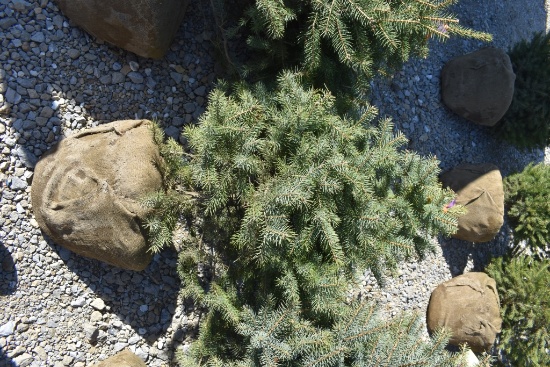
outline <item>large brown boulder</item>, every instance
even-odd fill
[[[510,106],[514,91],[515,76],[509,56],[502,50],[495,48],[487,48],[458,57],[448,62],[442,70],[441,81],[442,100],[455,113],[477,124],[488,126],[493,126],[502,118]]]
[[[31,193],[34,214],[41,229],[57,243],[81,255],[99,260],[128,270],[143,270],[152,259],[140,224],[147,213],[139,202],[144,196],[161,188],[162,184],[161,174],[158,169],[161,158],[157,147],[153,140],[150,122],[146,120],[128,120],[115,122],[81,132],[61,141],[43,156],[36,165]]]
[[[458,231],[452,237],[473,242],[486,242],[492,240],[500,230],[504,219],[504,193],[501,173],[494,164],[463,164],[441,175],[440,179],[443,184],[457,193],[456,203],[466,207],[467,213],[458,218]]]
[[[456,277],[439,285],[431,294],[427,312],[427,326],[430,334],[443,327],[449,329],[452,333],[449,343],[457,346],[466,343],[473,351],[478,352],[488,351],[494,343],[496,336],[501,330],[500,304],[495,281],[484,273],[470,272]]]
[[[107,359],[99,363],[92,366],[93,367],[148,367],[140,358],[130,351],[126,349]]]
[[[189,0],[75,0],[56,0],[62,12],[75,23],[94,36],[122,48],[144,57],[155,58],[162,58],[167,51],[181,23]]]

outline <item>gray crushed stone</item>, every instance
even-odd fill
[[[543,150],[521,151],[493,136],[490,128],[479,126],[454,114],[442,103],[440,93],[440,72],[445,63],[458,56],[490,46],[508,50],[517,42],[523,39],[529,39],[534,32],[546,30],[547,18],[544,1],[517,2],[513,0],[482,2],[471,0],[463,0],[453,7],[453,12],[459,19],[461,25],[492,34],[494,39],[491,43],[484,43],[476,40],[455,38],[443,43],[432,42],[429,56],[425,59],[412,59],[390,78],[373,82],[371,103],[379,109],[380,116],[391,117],[397,129],[403,132],[409,139],[408,148],[424,156],[437,156],[442,172],[449,170],[461,163],[492,163],[499,167],[503,177],[522,170],[530,162],[550,162],[550,149]],[[511,232],[505,216],[505,223],[495,238],[489,242],[476,244],[452,238],[434,238],[435,253],[428,255],[424,261],[405,262],[399,266],[396,277],[387,277],[385,288],[380,288],[368,270],[360,280],[361,286],[351,294],[368,299],[379,300],[381,307],[391,315],[395,315],[402,310],[411,310],[425,314],[431,293],[437,285],[455,276],[472,271],[482,271],[492,258],[504,255],[512,244]]]
[[[144,59],[94,39],[69,21],[52,1],[0,0],[0,234],[0,365],[57,366],[87,366],[105,359],[126,347],[142,358],[148,366],[171,366],[175,348],[186,348],[197,332],[199,313],[178,297],[179,279],[176,273],[177,253],[169,250],[155,256],[149,267],[141,272],[126,271],[78,256],[54,244],[43,235],[33,217],[30,196],[33,168],[39,158],[58,141],[83,129],[122,119],[146,118],[158,120],[170,135],[178,139],[184,125],[197,123],[205,108],[207,94],[216,78],[214,52],[210,39],[213,34],[209,1],[192,0],[184,21],[167,55],[161,60]]]

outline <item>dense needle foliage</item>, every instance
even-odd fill
[[[185,156],[183,149],[177,142],[172,139],[166,140],[162,130],[155,122],[152,126],[153,139],[159,148],[159,152],[162,158],[162,165],[159,169],[163,177],[164,186],[154,193],[144,198],[141,204],[152,210],[144,220],[143,227],[146,233],[150,251],[156,253],[172,244],[173,232],[180,221],[191,221],[196,214],[197,208],[193,200],[196,194],[184,190],[185,187],[189,187],[190,179],[184,162]]]
[[[536,165],[531,164],[525,168],[522,172],[511,175],[504,179],[505,202],[508,210],[507,210],[513,230],[516,248],[516,252],[520,250],[520,242],[525,240],[527,246],[536,254],[543,254],[550,255],[549,251],[550,235],[550,166],[540,163]]]
[[[428,43],[431,38],[445,40],[452,36],[471,37],[491,41],[490,35],[465,28],[459,25],[459,21],[448,10],[457,0],[329,0],[257,0],[243,2],[225,1],[220,3],[227,8],[233,6],[245,9],[241,21],[240,31],[246,35],[248,46],[257,53],[245,65],[246,74],[258,78],[269,78],[284,69],[297,69],[316,87],[326,87],[340,97],[342,92],[351,95],[355,95],[368,89],[368,82],[375,75],[393,70],[411,57],[425,57],[428,53]]]
[[[452,234],[462,207],[444,208],[455,197],[453,192],[442,188],[438,181],[438,161],[434,158],[424,158],[403,149],[407,139],[394,131],[390,120],[375,121],[376,111],[370,107],[360,119],[340,117],[335,111],[333,95],[325,91],[304,88],[296,74],[281,74],[277,91],[269,92],[260,85],[251,88],[241,84],[231,94],[221,87],[211,93],[209,105],[198,126],[186,128],[184,134],[190,146],[189,158],[181,161],[179,190],[165,196],[180,195],[203,214],[181,247],[178,271],[182,280],[182,295],[209,309],[190,354],[182,359],[189,365],[308,366],[395,365],[412,360],[429,366],[448,365],[453,358],[443,350],[447,338],[442,333],[430,342],[419,342],[418,315],[389,321],[380,320],[372,305],[347,301],[346,292],[356,273],[369,267],[380,281],[385,271],[408,257],[422,256],[432,248],[431,239],[438,234]]]
[[[522,41],[515,45],[509,53],[516,77],[513,100],[506,114],[496,127],[498,132],[504,139],[521,148],[543,148],[550,145],[550,34],[536,33],[530,41]]]
[[[230,97],[220,88],[211,94],[209,107],[199,126],[187,128],[184,132],[195,155],[189,164],[194,182],[203,194],[206,214],[220,221],[232,214],[241,219],[232,234],[231,243],[238,251],[243,265],[275,267],[282,253],[291,253],[296,261],[310,259],[312,254],[320,254],[321,261],[352,269],[351,265],[370,268],[380,277],[385,266],[393,267],[397,261],[413,255],[423,255],[431,246],[431,237],[440,233],[451,234],[456,228],[456,212],[441,210],[455,196],[452,191],[442,189],[437,179],[438,163],[435,158],[423,158],[402,148],[407,141],[401,133],[394,133],[391,121],[384,119],[374,125],[375,111],[372,107],[358,120],[341,118],[334,111],[334,97],[323,91],[304,89],[292,73],[282,75],[277,93],[270,93],[258,85],[253,91],[242,86]]]
[[[550,366],[550,260],[537,260],[528,256],[520,256],[513,258],[498,258],[493,260],[486,271],[496,282],[501,304],[501,312],[503,320],[502,331],[498,339],[498,348],[504,352],[506,360],[513,366],[537,367]]]

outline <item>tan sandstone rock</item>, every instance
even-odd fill
[[[510,106],[514,92],[515,76],[509,56],[502,50],[495,48],[487,48],[458,57],[448,62],[442,70],[441,80],[442,101],[455,113],[477,124],[488,126],[494,126],[504,115]]]
[[[60,8],[66,16],[89,33],[98,38],[144,57],[157,58],[162,58],[169,48],[182,20],[189,0],[69,0],[56,0]]]
[[[452,237],[473,242],[486,242],[492,240],[500,230],[504,219],[504,193],[502,179],[499,168],[492,164],[462,164],[441,175],[440,179],[443,184],[457,193],[456,203],[466,207],[467,213],[458,218],[458,231]]]
[[[140,358],[130,351],[126,349],[107,359],[99,363],[92,366],[93,367],[148,367]]]
[[[161,158],[157,147],[153,140],[149,120],[127,120],[115,122],[81,132],[61,141],[43,156],[36,165],[31,192],[34,214],[41,229],[57,243],[81,255],[99,260],[128,270],[143,270],[152,259],[139,224],[147,213],[139,202],[144,196],[162,187],[162,178],[158,169]]]
[[[476,272],[471,272],[456,277],[439,285],[431,294],[427,312],[427,326],[430,334],[436,330],[443,327],[451,330],[452,336],[449,343],[455,345],[467,343],[472,350],[476,352],[488,351],[494,343],[496,336],[501,330],[500,304],[495,281],[484,273]]]

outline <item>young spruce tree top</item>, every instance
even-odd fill
[[[169,194],[186,198],[199,210],[189,210],[185,200],[170,200],[160,195],[148,203],[174,218],[174,207],[181,207],[184,215],[202,212],[199,226],[181,247],[178,270],[182,281],[182,295],[209,309],[190,354],[181,357],[185,366],[397,366],[401,365],[452,366],[454,358],[445,352],[446,335],[440,334],[426,342],[420,340],[421,324],[418,316],[402,317],[388,321],[382,320],[372,305],[347,300],[348,287],[357,273],[369,267],[380,280],[387,268],[392,269],[401,260],[414,256],[422,256],[432,248],[431,240],[434,235],[454,233],[461,207],[446,208],[454,197],[454,192],[442,188],[438,181],[438,161],[434,158],[423,158],[402,148],[407,139],[393,132],[392,123],[386,119],[375,125],[376,110],[370,107],[361,119],[342,118],[335,112],[334,97],[326,91],[305,89],[295,74],[283,73],[276,92],[269,92],[259,84],[253,89],[241,84],[230,96],[223,88],[211,92],[208,108],[199,125],[184,130],[190,149],[188,162],[171,170],[180,181]],[[170,220],[167,225],[151,220],[148,227],[152,232],[169,233],[174,221]],[[167,145],[162,151],[174,157],[174,145]]]
[[[374,125],[375,109],[370,107],[360,120],[340,118],[334,111],[334,98],[327,92],[303,88],[295,75],[287,72],[280,77],[278,91],[273,94],[258,85],[253,91],[241,85],[232,96],[226,96],[222,89],[211,93],[209,106],[199,126],[187,128],[185,132],[194,156],[189,165],[196,184],[205,195],[205,213],[214,216],[227,215],[227,207],[233,207],[242,217],[239,227],[232,235],[231,242],[240,254],[240,262],[245,266],[276,266],[282,254],[292,254],[292,259],[308,261],[313,256],[321,256],[320,261],[334,264],[343,269],[370,267],[380,279],[384,267],[392,267],[399,261],[413,255],[423,256],[431,246],[430,239],[439,233],[449,234],[456,230],[456,212],[441,209],[455,197],[453,191],[442,189],[438,181],[438,161],[434,158],[424,158],[402,148],[407,140],[401,133],[394,134],[391,122],[387,118]]]

